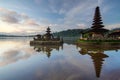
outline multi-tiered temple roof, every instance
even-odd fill
[[[99,29],[104,27],[101,16],[100,11],[98,5],[95,10],[95,12],[93,22],[92,26],[93,25],[91,28],[95,29]]]
[[[99,33],[103,34],[109,31],[109,30],[102,28],[105,26],[103,24],[101,15],[99,6],[97,6],[95,10],[95,12],[93,22],[91,29],[91,30],[88,31],[90,32]]]
[[[85,37],[87,41],[88,39],[91,40],[98,40],[103,39],[101,40],[105,39],[106,33],[110,30],[105,29],[103,24],[101,15],[99,6],[97,6],[95,10],[95,12],[92,25],[90,29],[87,30],[82,32],[82,36],[84,39]],[[86,35],[87,35],[87,36],[86,37]]]

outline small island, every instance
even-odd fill
[[[59,36],[55,38],[51,33],[50,28],[48,26],[46,33],[47,34],[42,35],[38,34],[34,36],[36,37],[32,38],[35,40],[30,41],[30,45],[59,45],[63,44],[63,39],[59,37]]]
[[[83,31],[81,36],[79,40],[77,40],[77,43],[81,43],[88,42],[96,43],[97,41],[97,43],[108,42],[118,42],[116,43],[120,42],[120,30],[112,31],[109,30],[104,28],[103,21],[102,23],[102,18],[100,13],[100,9],[98,5],[95,10],[95,11],[92,27],[90,29]]]

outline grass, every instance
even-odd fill
[[[94,42],[92,43],[96,42],[95,43],[108,42],[115,42],[113,43],[118,42],[116,43],[120,42],[120,40],[82,40],[81,39],[77,40],[78,44],[80,42]]]

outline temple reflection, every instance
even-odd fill
[[[82,50],[78,52],[81,52],[79,53],[83,55],[88,54],[90,57],[91,55],[91,58],[93,61],[96,74],[96,78],[97,76],[99,79],[100,75],[101,72],[104,59],[105,58],[109,57],[105,54],[104,53],[103,51],[88,51],[85,49],[80,49]]]
[[[46,54],[48,58],[51,56],[51,53],[54,49],[58,51],[61,49],[59,48],[63,49],[63,45],[62,44],[60,45],[31,45],[29,46],[33,46],[35,51],[38,52],[42,52]]]
[[[93,61],[94,66],[95,70],[96,76],[97,77],[99,78],[101,73],[102,68],[105,58],[108,58],[109,56],[105,54],[104,55],[104,51],[116,50],[115,51],[117,52],[119,48],[120,50],[119,44],[118,46],[114,45],[116,46],[112,45],[113,46],[108,45],[110,46],[106,45],[106,46],[99,45],[95,44],[97,45],[93,44],[95,45],[90,44],[86,45],[87,44],[83,45],[77,45],[77,48],[80,48],[79,53],[82,55],[87,55],[91,56],[91,58]],[[106,47],[107,46],[109,47]]]

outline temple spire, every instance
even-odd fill
[[[49,32],[51,32],[49,27],[48,27],[46,32],[49,34],[51,33]]]
[[[93,22],[92,26],[93,25],[91,28],[96,29],[103,28],[104,27],[101,16],[100,11],[100,9],[98,5],[95,10],[95,11]]]

